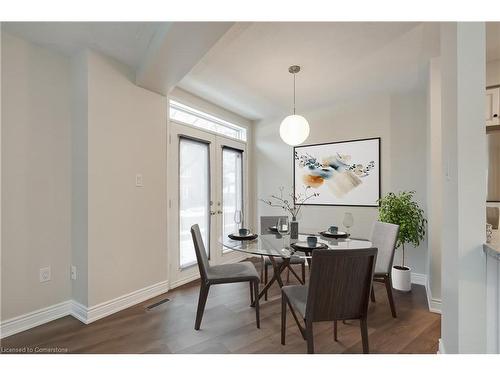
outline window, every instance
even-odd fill
[[[222,184],[223,224],[223,229],[222,233],[224,238],[228,235],[233,233],[237,233],[239,228],[244,227],[243,208],[243,151],[226,147],[222,147]],[[224,252],[228,251],[225,247]]]
[[[231,123],[178,102],[170,99],[170,119],[186,124],[194,126],[203,129],[232,138],[244,141],[247,139],[246,129],[237,125]]]
[[[210,164],[209,144],[186,138],[180,138],[179,149],[179,227],[180,267],[183,268],[196,264],[196,256],[190,231],[191,226],[195,224],[199,225],[203,240],[209,256],[210,240]]]

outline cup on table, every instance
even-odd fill
[[[338,232],[338,227],[336,226],[330,226],[328,230],[329,232],[329,233],[333,234],[337,234]]]
[[[239,235],[242,236],[246,236],[250,234],[250,230],[245,228],[240,228],[239,231]]]
[[[313,248],[315,248],[317,244],[317,237],[313,236],[309,236],[308,235],[307,240],[308,247]]]

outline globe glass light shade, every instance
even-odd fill
[[[284,142],[290,145],[295,146],[300,144],[304,142],[307,138],[309,134],[310,130],[309,125],[307,121],[303,116],[297,115],[290,115],[285,118],[281,123],[280,128],[280,136]]]

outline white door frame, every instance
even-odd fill
[[[169,269],[169,277],[170,289],[199,278],[199,273],[197,264],[181,269],[179,263],[179,158],[179,139],[183,137],[201,141],[209,144],[210,176],[210,199],[213,203],[210,211],[219,212],[221,208],[218,202],[222,203],[222,147],[226,146],[243,151],[243,174],[244,186],[243,190],[244,222],[249,223],[249,202],[248,159],[246,142],[235,140],[215,133],[170,120],[169,133],[169,146],[167,168],[167,192],[168,196],[167,227],[167,238]],[[210,264],[213,265],[236,262],[246,258],[246,254],[233,251],[223,252],[219,241],[222,230],[222,214],[210,215],[211,220],[210,227]]]

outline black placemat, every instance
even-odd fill
[[[328,247],[326,244],[322,243],[317,243],[317,246],[312,248],[308,246],[303,246],[299,244],[301,243],[294,243],[290,246],[297,250],[302,251],[310,252],[315,250],[322,249],[328,249]]]
[[[229,234],[228,237],[233,240],[243,241],[247,240],[253,240],[257,238],[258,238],[258,236],[257,234],[253,234],[242,236],[241,236],[238,234]]]
[[[344,232],[333,233],[326,231],[322,231],[318,233],[321,235],[327,238],[332,238],[336,239],[347,238],[350,236],[348,233]]]

